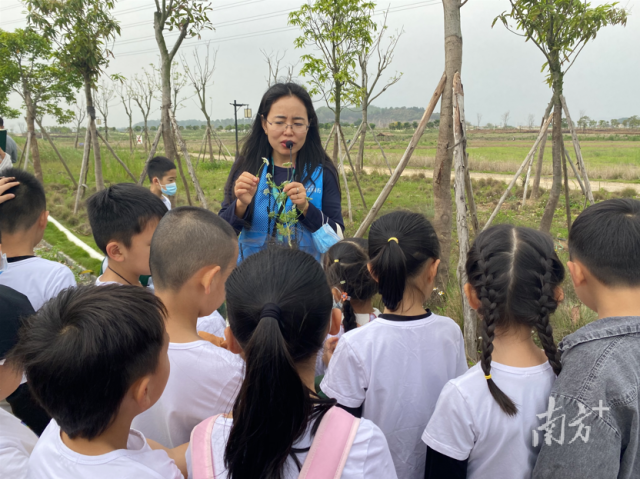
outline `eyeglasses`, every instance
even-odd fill
[[[291,127],[292,131],[297,134],[301,134],[306,132],[310,126],[300,122],[296,122],[293,124],[287,124],[283,121],[278,120],[274,122],[271,122],[265,119],[265,120],[272,128],[275,133],[280,133],[285,132],[288,127]]]

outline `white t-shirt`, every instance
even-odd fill
[[[420,479],[424,478],[426,447],[420,438],[434,410],[440,391],[448,381],[468,371],[461,329],[452,319],[433,314],[414,317],[405,317],[383,314],[372,322],[347,333],[340,339],[325,376],[320,386],[324,393],[346,407],[356,408],[363,405],[362,417],[372,420],[384,433],[390,448],[398,477],[405,479]]]
[[[242,383],[244,362],[240,357],[207,341],[202,340],[188,343],[169,343],[170,374],[167,385],[161,397],[156,404],[133,420],[132,427],[143,432],[145,436],[169,448],[174,448],[189,441],[193,428],[203,420],[214,415],[232,411],[233,404]]]
[[[175,463],[164,450],[152,450],[141,433],[131,428],[126,449],[119,449],[102,455],[94,456],[83,455],[73,451],[64,444],[61,438],[61,431],[55,420],[51,421],[41,436],[32,453],[29,464],[29,479],[36,479],[142,479],[146,478],[153,479],[183,479],[182,475]]]
[[[213,335],[224,338],[224,332],[227,326],[227,322],[218,311],[214,311],[213,313],[208,316],[198,318],[197,323],[197,330],[206,332]]]
[[[340,479],[365,479],[376,478],[392,479],[397,478],[387,443],[384,435],[376,425],[363,418],[360,423]],[[226,468],[224,464],[224,452],[233,421],[227,418],[219,417],[212,431],[211,437],[216,479],[227,479]],[[299,472],[292,458],[290,456],[285,463],[284,479],[298,479]],[[292,446],[297,449],[310,448],[312,440],[309,427],[302,438]],[[192,478],[191,450],[189,445],[186,455],[188,477]],[[302,452],[296,455],[301,464],[306,460],[307,452]]]
[[[76,280],[71,270],[63,264],[37,257],[31,257],[14,262],[8,263],[6,270],[0,276],[0,284],[10,287],[28,297],[34,310],[38,311],[44,303],[57,295],[66,288],[76,286]]]
[[[166,196],[162,195],[161,198],[163,202],[169,211],[171,210],[171,203],[169,199]]]
[[[35,433],[34,433],[16,417],[0,408],[0,478],[7,479],[22,479],[27,477],[29,457],[38,439]]]
[[[551,389],[556,377],[549,363],[527,368],[516,368],[492,362],[491,369],[492,378],[496,384],[518,407],[518,414],[512,417],[504,413],[490,394],[484,374],[478,363],[465,374],[449,382],[442,391],[434,413],[422,437],[423,441],[431,448],[456,460],[468,460],[467,479],[487,478],[498,479],[530,479],[541,446],[533,447],[533,431],[541,424],[536,415],[546,412]]]

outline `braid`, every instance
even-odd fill
[[[551,279],[552,277],[553,263],[552,259],[541,256],[540,261],[542,267],[545,272],[544,275],[540,275],[541,286],[540,291],[541,295],[538,304],[540,309],[538,319],[535,325],[537,333],[549,362],[553,369],[556,375],[560,374],[562,367],[560,360],[560,353],[558,350],[553,337],[553,331],[550,322],[550,314],[556,310],[558,304],[555,298]]]
[[[355,314],[349,300],[344,300],[342,309],[343,315],[343,323],[344,331],[347,332],[357,328],[357,323]]]
[[[479,281],[479,300],[482,302],[481,313],[483,319],[482,324],[482,350],[481,367],[487,379],[487,384],[491,394],[500,407],[507,415],[512,416],[516,415],[518,410],[516,406],[509,397],[500,390],[491,377],[491,365],[496,323],[500,317],[500,311],[498,307],[497,296],[497,292],[493,287],[494,277],[489,271],[489,259],[482,259],[477,263],[482,272]]]

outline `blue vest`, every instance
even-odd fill
[[[276,218],[269,218],[269,212],[279,213],[280,209],[268,188],[266,175],[270,169],[265,167],[262,172],[254,200],[254,207],[252,223],[250,228],[244,227],[238,238],[239,247],[238,264],[242,262],[245,258],[262,250],[271,242],[282,244],[287,244],[286,238],[279,238],[276,229]],[[322,203],[323,168],[319,165],[311,177],[304,185],[311,204],[321,210]],[[294,228],[295,232],[291,239],[296,242],[299,249],[310,254],[320,261],[321,254],[314,245],[312,233],[298,222]],[[285,210],[290,210],[294,205],[288,197],[285,204]]]

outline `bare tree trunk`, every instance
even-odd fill
[[[337,130],[340,125],[340,107],[341,109],[340,100],[341,89],[340,85],[336,85],[336,89],[335,94],[336,98],[335,100],[334,123],[334,127],[336,130],[336,134],[334,138],[334,143],[332,159],[336,165],[339,158],[339,139],[338,130]]]
[[[207,118],[207,123],[208,127],[206,133],[206,134],[208,141],[209,148],[210,162],[214,162],[213,150],[212,143],[212,132],[210,124],[210,120]]]
[[[144,115],[144,137],[143,141],[145,150],[145,154],[148,153],[149,144],[148,125],[148,117]],[[163,125],[162,123],[161,121],[161,125]]]
[[[197,197],[203,208],[207,208],[206,198],[201,187],[192,164],[190,160],[188,151],[187,146],[180,134],[177,122],[175,116],[173,112],[171,112],[171,118],[172,124],[183,153],[189,174],[194,185]],[[188,191],[188,184],[186,187]]]
[[[545,148],[547,139],[546,134],[543,138],[539,148],[537,162],[535,175],[531,192],[531,198],[534,200],[540,197],[540,193],[539,188],[542,170],[543,161]],[[543,116],[541,124],[541,128],[544,123],[551,113],[553,106],[553,98],[548,105]]]
[[[129,128],[128,132],[129,134],[130,154],[133,154],[133,138],[132,119],[132,115],[130,115],[129,118]]]
[[[74,147],[76,149],[78,148],[79,132],[80,127],[79,124],[76,130],[76,134],[75,138]]]
[[[553,179],[548,201],[542,217],[539,229],[544,232],[549,232],[551,227],[556,208],[558,204],[562,186],[562,163],[563,147],[562,126],[561,122],[562,118],[562,107],[560,97],[562,93],[562,86],[561,73],[554,73],[555,78],[553,82],[554,94],[554,108],[552,138],[553,138],[552,154],[553,160]]]
[[[442,96],[441,105],[438,142],[433,177],[433,189],[435,214],[433,224],[440,242],[441,250],[441,261],[438,273],[437,284],[441,290],[445,290],[448,280],[451,243],[452,217],[451,176],[454,143],[452,123],[453,117],[453,80],[455,73],[460,73],[462,65],[462,39],[460,17],[461,0],[443,0],[444,15],[445,65],[446,82]]]
[[[571,218],[570,199],[570,195],[568,181],[567,164],[565,152],[564,142],[562,142],[562,163],[564,179],[564,187],[565,203],[565,207],[567,219],[567,231],[569,232],[571,228],[572,219]]]
[[[365,139],[367,131],[368,113],[368,98],[364,98],[362,105],[363,105],[362,112],[362,131],[360,135],[360,140],[357,159],[356,162],[356,170],[358,174],[363,170],[364,166],[364,157]]]
[[[339,167],[342,173],[347,199],[349,222],[352,223],[353,219],[351,201],[350,193],[347,180],[345,167],[344,166],[344,158],[341,153],[341,142],[338,142],[337,149],[338,157],[341,158],[341,163]],[[336,132],[335,137],[337,139],[339,135],[338,131],[339,123],[336,128]]]
[[[31,130],[27,130],[27,140],[26,145],[24,150],[25,162],[23,168],[25,171],[28,169],[29,157],[30,145],[33,134]]]
[[[464,291],[464,286],[467,282],[467,278],[465,265],[469,248],[469,232],[467,210],[467,204],[465,196],[466,184],[466,140],[464,106],[464,93],[459,73],[455,73],[453,84],[453,128],[455,144],[454,148],[455,180],[454,184],[456,208],[456,223],[459,247],[459,257],[457,267],[458,286],[461,296],[463,311],[464,326],[463,330],[466,356],[473,361],[477,361],[477,345],[476,318]]]
[[[27,106],[27,127],[31,134],[31,141],[30,150],[35,176],[43,184],[43,177],[38,146],[37,137],[35,133],[35,108],[29,100],[29,106]]]
[[[89,122],[88,129],[91,133],[90,139],[93,143],[93,149],[95,168],[95,179],[97,192],[105,189],[103,177],[99,140],[97,134],[97,130],[95,122],[95,111],[91,88],[91,83],[90,79],[87,75],[84,79],[87,112],[89,117]]]
[[[84,193],[84,189],[86,188],[86,182],[88,171],[88,166],[90,153],[91,131],[87,126],[85,137],[83,157],[81,165],[81,169],[79,177],[78,185],[74,207],[74,215],[77,215],[78,210],[80,201]]]
[[[142,185],[147,174],[147,170],[149,161],[155,156],[156,150],[163,130],[162,125],[159,125],[153,144],[152,144],[150,152],[143,168],[143,170],[138,181],[138,185]]]
[[[162,95],[161,118],[161,122],[163,127],[163,131],[168,132],[172,132],[170,115],[172,103],[171,98],[172,94],[171,81],[171,60],[163,55],[161,68],[162,84]],[[168,133],[163,135],[164,148],[166,157],[172,160],[177,160],[177,149],[175,143],[173,134]]]

